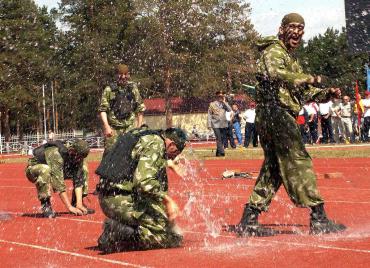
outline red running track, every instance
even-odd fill
[[[184,232],[184,244],[182,248],[131,252],[125,252],[103,255],[96,249],[97,241],[104,218],[95,196],[90,195],[90,206],[97,210],[97,214],[80,217],[64,214],[54,219],[34,218],[35,214],[39,213],[39,205],[34,187],[24,176],[25,164],[0,164],[0,218],[8,214],[11,218],[0,220],[0,251],[1,267],[117,267],[121,266],[136,267],[307,267],[369,267],[370,259],[370,179],[369,174],[370,159],[324,159],[314,160],[315,171],[319,176],[318,183],[320,191],[326,201],[326,207],[329,216],[347,225],[349,230],[337,235],[309,236],[308,231],[308,210],[294,207],[283,189],[279,191],[268,212],[261,215],[261,223],[272,225],[283,233],[274,237],[258,238],[238,238],[233,234],[220,231],[223,224],[237,224],[255,180],[239,179],[219,180],[220,175],[226,168],[247,171],[258,171],[262,160],[234,161],[212,160],[191,164],[188,177],[183,180],[170,172],[170,192],[183,209],[183,215],[178,221]],[[328,172],[341,172],[344,178],[324,179],[321,175]],[[53,205],[58,212],[66,211],[58,197],[54,194]],[[97,180],[96,176],[91,175],[90,185],[92,191]],[[98,163],[89,163],[89,169],[92,174]]]

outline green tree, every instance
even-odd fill
[[[32,0],[3,0],[0,4],[0,87],[0,107],[2,123],[2,131],[8,141],[10,134],[16,130],[17,134],[22,135],[23,131],[28,131],[40,130],[40,119],[41,85],[49,80],[51,74],[50,65],[50,61],[53,55],[55,42],[54,37],[56,28],[52,18],[48,13],[46,8],[39,9]]]
[[[137,73],[143,87],[147,89],[150,95],[164,97],[166,101],[166,119],[167,126],[172,126],[172,115],[170,101],[171,96],[205,96],[217,90],[232,90],[239,87],[242,81],[251,79],[250,65],[253,60],[253,52],[249,44],[255,39],[256,34],[248,18],[250,10],[249,5],[242,1],[216,1],[212,0],[195,2],[190,0],[184,1],[159,1],[155,0],[141,1],[133,1],[137,16],[128,32],[125,57],[132,65],[137,67]]]
[[[347,94],[351,96],[354,96],[353,86],[355,81],[358,80],[362,88],[364,88],[365,74],[364,67],[368,60],[368,55],[364,54],[351,54],[348,49],[347,38],[345,28],[340,32],[329,27],[323,35],[319,35],[309,40],[305,46],[302,46],[298,52],[298,57],[302,60],[302,64],[304,68],[308,73],[325,75],[329,78],[328,82],[330,86],[343,88],[344,92],[341,94]]]

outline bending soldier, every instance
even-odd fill
[[[144,249],[170,247],[178,247],[183,239],[175,224],[174,220],[179,213],[177,205],[167,193],[168,188],[166,170],[167,159],[173,159],[183,151],[187,139],[186,135],[181,129],[171,128],[164,131],[154,131],[144,127],[140,129],[135,129],[120,136],[110,151],[104,155],[101,163],[96,172],[101,178],[97,188],[99,195],[99,200],[103,213],[108,217],[103,226],[104,230],[98,241],[99,250],[109,252],[130,249]]]
[[[258,82],[256,96],[257,105],[256,114],[256,125],[265,157],[261,170],[248,203],[245,207],[242,217],[237,229],[238,233],[243,236],[260,236],[276,234],[273,229],[262,227],[258,222],[258,217],[261,212],[267,210],[276,192],[283,185],[292,201],[299,207],[306,207],[311,208],[310,233],[314,234],[344,231],[345,226],[334,222],[327,218],[324,208],[324,202],[317,189],[316,180],[312,165],[312,161],[306,150],[301,138],[299,128],[295,120],[296,116],[306,100],[321,98],[328,94],[339,94],[333,89],[322,89],[314,87],[315,84],[321,84],[321,76],[314,77],[303,73],[300,65],[292,55],[293,51],[300,45],[305,25],[304,20],[299,14],[291,13],[284,17],[280,26],[278,38],[270,37],[261,40],[257,45],[261,52],[261,56],[257,63],[257,78]]]
[[[56,215],[51,206],[50,198],[51,196],[50,187],[54,192],[58,192],[63,203],[70,212],[77,215],[90,214],[96,212],[83,205],[83,197],[87,196],[88,192],[88,170],[84,160],[87,156],[89,152],[89,147],[86,141],[77,139],[71,143],[64,143],[61,141],[51,141],[34,149],[33,153],[34,157],[29,159],[26,171],[26,175],[29,181],[35,184],[40,202],[42,207],[42,213],[44,217],[54,218]],[[74,188],[72,202],[69,201],[64,180],[68,178],[72,178]]]
[[[143,113],[145,109],[145,106],[141,97],[136,82],[129,81],[130,75],[128,66],[120,63],[116,68],[116,82],[106,87],[103,92],[101,102],[98,109],[100,118],[102,122],[105,139],[105,149],[109,150],[115,142],[118,135],[127,131],[135,127],[135,119],[137,127],[141,126],[143,122]]]

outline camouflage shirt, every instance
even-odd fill
[[[79,163],[73,163],[65,162],[57,147],[49,147],[45,149],[45,158],[46,162],[50,169],[51,181],[52,187],[54,191],[60,193],[66,191],[66,187],[64,179],[69,178],[73,180],[75,188],[76,187],[82,186],[84,178],[82,173],[83,161]],[[33,166],[39,164],[38,160],[34,157],[29,159],[28,164],[29,166]],[[67,149],[71,145],[66,144]]]
[[[295,80],[308,80],[311,76],[307,74],[304,74],[301,66],[296,58],[288,52],[284,44],[277,38],[272,36],[261,39],[257,44],[257,46],[261,52],[261,56],[257,62],[257,80],[258,80],[256,96],[256,100],[259,105],[264,104],[274,104],[287,109],[294,114],[297,115],[306,100],[315,99],[323,97],[329,90],[317,88],[307,85],[295,86]]]
[[[118,86],[116,89],[112,89],[111,86],[107,86],[104,90],[102,96],[99,108],[98,109],[99,112],[106,112],[107,114],[108,122],[111,127],[115,129],[123,129],[128,130],[134,127],[134,122],[137,114],[145,111],[145,106],[142,99],[138,88],[136,83],[128,81],[126,85],[122,87]],[[111,109],[111,104],[114,100],[116,96],[118,91],[126,91],[128,90],[132,90],[137,107],[135,111],[131,112],[131,114],[124,120],[118,120]]]
[[[113,185],[113,187],[130,192],[134,192],[141,198],[149,198],[161,201],[166,194],[166,192],[158,178],[159,173],[166,167],[167,163],[165,156],[165,145],[163,139],[159,136],[154,134],[141,136],[133,149],[131,155],[132,159],[136,159],[138,162],[137,166],[134,172],[134,176],[132,182],[128,181]]]

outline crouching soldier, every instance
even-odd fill
[[[89,152],[88,142],[78,139],[69,143],[64,143],[61,141],[50,141],[34,149],[33,153],[34,157],[29,159],[26,174],[28,180],[35,184],[42,209],[42,213],[44,217],[53,218],[57,216],[51,206],[50,198],[51,196],[51,189],[55,192],[59,193],[61,199],[68,211],[76,215],[91,214],[95,211],[86,207],[83,203],[83,197],[87,196],[88,190],[88,170],[84,160],[87,156]],[[66,186],[64,180],[69,178],[72,179],[74,188],[72,196],[72,202],[70,202],[66,191]]]
[[[100,205],[104,214],[108,217],[103,226],[104,230],[98,241],[99,249],[106,252],[129,250],[176,247],[181,244],[182,236],[174,221],[179,213],[178,206],[167,193],[168,187],[166,169],[167,159],[173,159],[183,151],[187,139],[186,134],[179,128],[170,128],[164,131],[150,130],[144,127],[140,129],[135,129],[120,135],[111,150],[103,158],[101,163],[96,172],[100,177],[100,182],[97,187]]]

